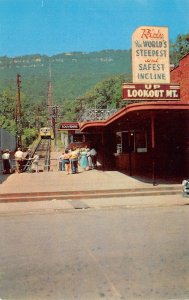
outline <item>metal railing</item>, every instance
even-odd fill
[[[92,121],[101,120],[105,120],[115,113],[118,110],[116,109],[85,109],[78,117],[78,122]]]
[[[44,159],[39,159],[39,161],[38,166],[40,171],[50,171],[48,170],[54,171],[58,171],[59,169],[59,159],[50,159],[50,155],[48,159],[47,158],[44,165]],[[24,164],[22,166],[23,173],[30,173],[35,172],[35,168],[32,164],[32,160],[30,159],[26,159]],[[16,170],[16,160],[14,159],[10,159],[10,164],[12,173],[14,173]],[[3,161],[4,160],[0,159],[0,172],[3,173]]]

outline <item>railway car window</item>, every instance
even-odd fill
[[[48,139],[46,138],[50,139],[49,138],[53,139],[53,133],[52,128],[48,127],[43,127],[45,128],[40,128],[40,132],[39,133],[41,138],[45,138]]]

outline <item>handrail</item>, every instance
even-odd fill
[[[45,170],[49,171],[50,169],[50,150],[49,152],[51,142],[49,139],[49,143],[47,151],[46,150],[45,161],[44,170]]]
[[[57,163],[56,166],[58,171],[58,159],[54,158],[56,159],[50,159],[50,152],[49,155],[47,159],[46,158],[45,166],[44,163],[40,163],[40,161],[45,161],[41,159],[39,159],[39,162],[38,166],[40,167],[44,166],[44,170],[48,170],[48,171],[50,170],[51,162],[54,161]],[[14,172],[16,169],[16,159],[10,159],[11,170]],[[26,163],[22,165],[24,170],[28,165],[28,161],[33,161],[30,159],[25,159]],[[3,172],[3,159],[0,159],[0,172]],[[26,170],[22,172],[27,172]],[[28,171],[31,172],[31,170]]]

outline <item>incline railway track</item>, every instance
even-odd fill
[[[37,154],[39,155],[39,171],[49,171],[50,167],[50,157],[51,143],[51,139],[41,139],[38,144],[34,152],[34,155]]]
[[[39,158],[38,163],[38,170],[41,171],[49,171],[50,169],[50,159],[51,143],[51,139],[41,139],[38,143],[33,152],[31,156],[31,160],[29,159],[27,164],[25,168],[25,171],[27,171],[31,172],[33,168],[32,167],[32,160],[36,154],[37,154]]]

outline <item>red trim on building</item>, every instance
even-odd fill
[[[123,108],[113,115],[106,120],[102,121],[93,121],[80,124],[80,130],[82,131],[86,131],[84,130],[96,127],[104,127],[114,122],[120,118],[132,112],[146,111],[159,110],[189,110],[189,102],[185,101],[181,101],[173,103],[173,101],[170,102],[166,101],[167,102],[163,101],[159,102],[159,100],[157,104],[157,102],[148,102],[133,104],[127,106]]]

